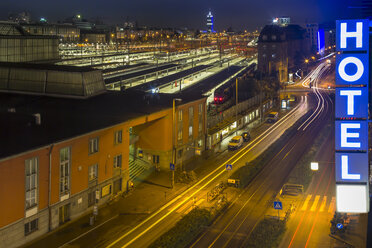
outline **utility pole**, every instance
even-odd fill
[[[130,42],[129,44],[130,40],[127,36],[127,54],[128,60],[127,65],[131,64],[130,63]]]
[[[260,79],[259,83],[260,95],[260,123],[262,123],[263,119],[263,115],[262,100],[262,72],[260,72]]]
[[[175,164],[176,148],[176,132],[175,123],[176,125],[175,116],[175,102],[178,101],[182,101],[182,99],[178,98],[174,98],[173,100],[172,121],[172,127],[173,131],[172,143],[172,163],[174,166],[175,168]],[[171,187],[173,190],[174,186],[174,172],[176,168],[172,169],[174,170],[171,170]]]
[[[237,135],[238,125],[238,77],[236,77],[236,102],[235,109],[236,125],[236,133]]]

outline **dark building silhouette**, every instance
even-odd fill
[[[261,32],[258,41],[258,70],[265,76],[276,76],[280,82],[288,82],[288,73],[296,71],[304,61],[306,57],[310,52],[310,45],[307,35],[306,30],[298,25],[288,24],[290,25],[266,25]]]

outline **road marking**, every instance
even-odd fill
[[[65,247],[75,241],[89,233],[95,230],[101,226],[114,219],[118,217],[120,215],[116,215],[111,218],[100,224],[84,233],[83,233],[77,237],[67,242],[60,246],[58,247],[60,248]]]
[[[333,213],[335,209],[335,197],[332,197],[330,205],[328,211],[328,213]]]
[[[176,211],[177,213],[181,213],[182,212],[188,207],[189,207],[185,212],[185,214],[187,214],[192,210],[194,206],[199,206],[205,199],[203,198],[201,199],[194,204],[195,205],[190,206],[190,203],[193,201],[190,201]],[[170,211],[172,211],[171,209]]]
[[[195,205],[199,206],[205,199],[204,198],[200,199],[198,202],[197,201]]]
[[[183,212],[186,208],[190,206],[191,201],[188,202],[183,205],[183,206],[176,210],[178,211],[175,212],[179,213]],[[174,211],[175,209],[174,207],[171,211],[170,209],[170,212]]]
[[[320,195],[317,195],[315,198],[315,199],[311,208],[310,211],[314,212],[315,211],[320,198]]]
[[[311,193],[310,195],[308,195],[301,209],[301,211],[306,211],[308,203],[312,197]]]
[[[324,196],[321,204],[320,209],[320,210],[318,211],[323,212],[327,201],[327,196]]]
[[[307,248],[310,243],[310,240],[314,229],[316,225],[319,214],[319,212],[317,212],[310,232],[305,245],[305,248]],[[333,177],[334,167],[332,167],[332,173],[330,173],[329,181],[328,182],[325,192],[326,195],[327,193],[328,192],[331,181],[331,180],[334,176]]]
[[[294,234],[293,234],[292,238],[288,247],[289,248],[291,247],[293,243],[295,238],[296,238],[297,233],[300,228],[300,227],[305,216],[306,212],[303,212],[302,217],[298,225],[297,226],[297,227]],[[314,194],[318,192],[318,189],[320,185],[320,183],[322,180],[325,174],[326,170],[322,170],[324,171],[322,172],[319,180],[314,191],[313,190]],[[317,214],[319,213],[318,211]]]

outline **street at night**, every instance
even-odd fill
[[[339,1],[296,1],[292,0],[251,2],[242,0],[138,1],[47,1],[3,0],[0,7],[0,248],[127,248],[203,248],[248,247],[265,248],[372,247],[372,222],[369,217],[370,201],[369,131],[371,56],[370,52],[372,4],[371,0]]]

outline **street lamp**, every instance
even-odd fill
[[[178,98],[173,98],[172,119],[173,120],[172,127],[173,130],[172,135],[173,133],[172,142],[172,164],[175,165],[176,145],[176,138],[175,129],[176,131],[175,124],[176,124],[175,119],[175,107],[176,101],[182,101],[182,99]],[[173,190],[174,184],[174,170],[170,170],[172,171],[171,183],[171,187]]]
[[[317,162],[311,162],[310,167],[311,165],[311,170],[316,171],[319,169],[319,163]]]
[[[306,73],[308,73],[308,66],[309,60],[307,59],[305,59],[306,67]]]

